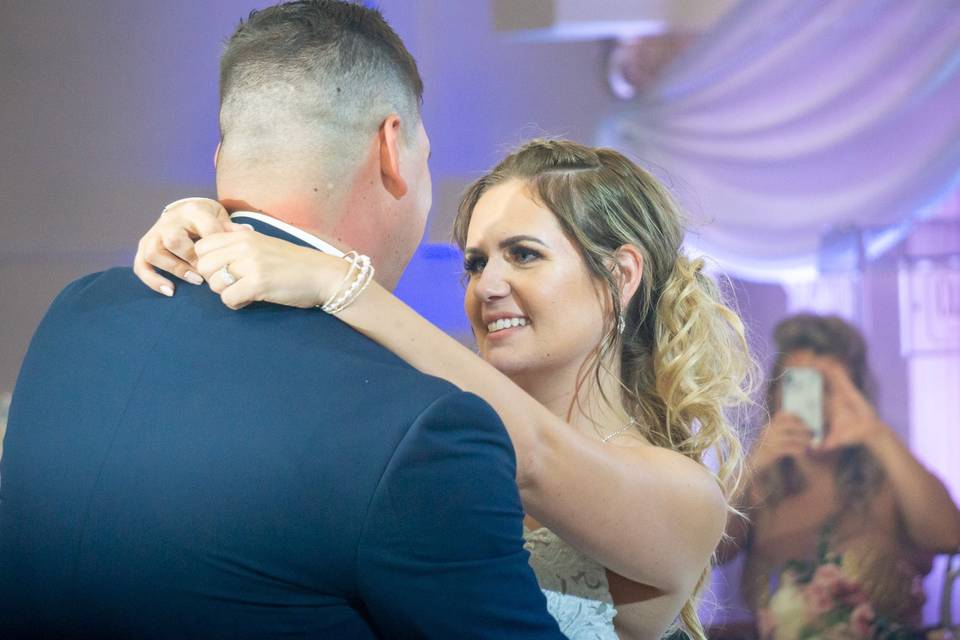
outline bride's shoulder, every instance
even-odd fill
[[[639,435],[637,437],[623,438],[616,443],[609,443],[608,447],[615,455],[634,459],[640,462],[645,461],[652,464],[668,466],[678,473],[702,481],[709,481],[716,485],[715,475],[703,464],[675,450],[651,444]]]
[[[679,503],[705,520],[725,523],[728,505],[724,492],[716,476],[707,466],[671,449],[646,444],[629,446],[619,445],[610,449],[616,449],[616,455],[626,461],[637,463],[629,466],[633,468],[639,479],[648,474],[655,474],[662,483],[665,479],[669,483],[672,497],[680,499]]]

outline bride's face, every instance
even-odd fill
[[[465,250],[465,266],[469,277],[465,300],[465,307],[482,357],[509,376],[558,373],[565,369],[577,370],[601,340],[604,323],[597,282],[591,277],[578,250],[564,232],[554,214],[533,199],[525,183],[511,179],[490,189],[478,201],[470,221]]]

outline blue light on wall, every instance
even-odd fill
[[[449,334],[456,335],[469,334],[470,328],[462,307],[464,289],[462,283],[462,255],[455,246],[443,244],[423,244],[419,248],[409,264],[395,291],[398,297],[415,309],[428,320]]]

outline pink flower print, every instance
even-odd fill
[[[818,566],[806,590],[807,598],[812,612],[816,615],[821,615],[840,605],[855,607],[866,602],[867,598],[858,584],[845,576],[838,565],[831,563]]]
[[[875,617],[875,613],[872,607],[867,601],[855,607],[850,616],[850,624],[855,634],[860,638],[868,638],[872,632],[872,628]]]
[[[814,581],[807,585],[803,590],[803,594],[807,604],[809,612],[815,617],[819,617],[825,614],[835,607],[835,603],[831,588],[827,585]]]
[[[811,580],[811,584],[819,584],[832,591],[835,585],[844,579],[844,577],[839,567],[833,563],[827,563],[818,566]]]
[[[834,594],[835,600],[851,607],[855,607],[867,602],[867,598],[859,584],[845,577],[844,577],[834,585]]]

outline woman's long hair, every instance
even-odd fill
[[[728,412],[748,404],[754,362],[749,353],[741,320],[723,299],[713,281],[702,272],[703,260],[689,260],[682,251],[684,224],[678,207],[665,189],[653,176],[612,149],[588,147],[568,141],[535,139],[523,145],[465,191],[454,226],[454,238],[463,250],[471,217],[478,200],[490,187],[515,178],[529,184],[532,195],[554,214],[569,238],[574,243],[612,310],[605,319],[605,334],[581,372],[577,392],[592,375],[602,391],[602,374],[616,357],[620,360],[621,403],[637,423],[637,428],[653,445],[674,450],[704,465],[707,452],[713,450],[716,461],[715,476],[728,500],[739,482],[742,457],[741,443]],[[627,244],[637,248],[644,258],[641,282],[636,294],[622,308],[617,277],[611,267],[616,250]],[[708,566],[682,610],[681,619],[688,631],[698,638],[705,637],[695,606],[710,571]],[[623,318],[624,332],[618,332],[618,319]]]

